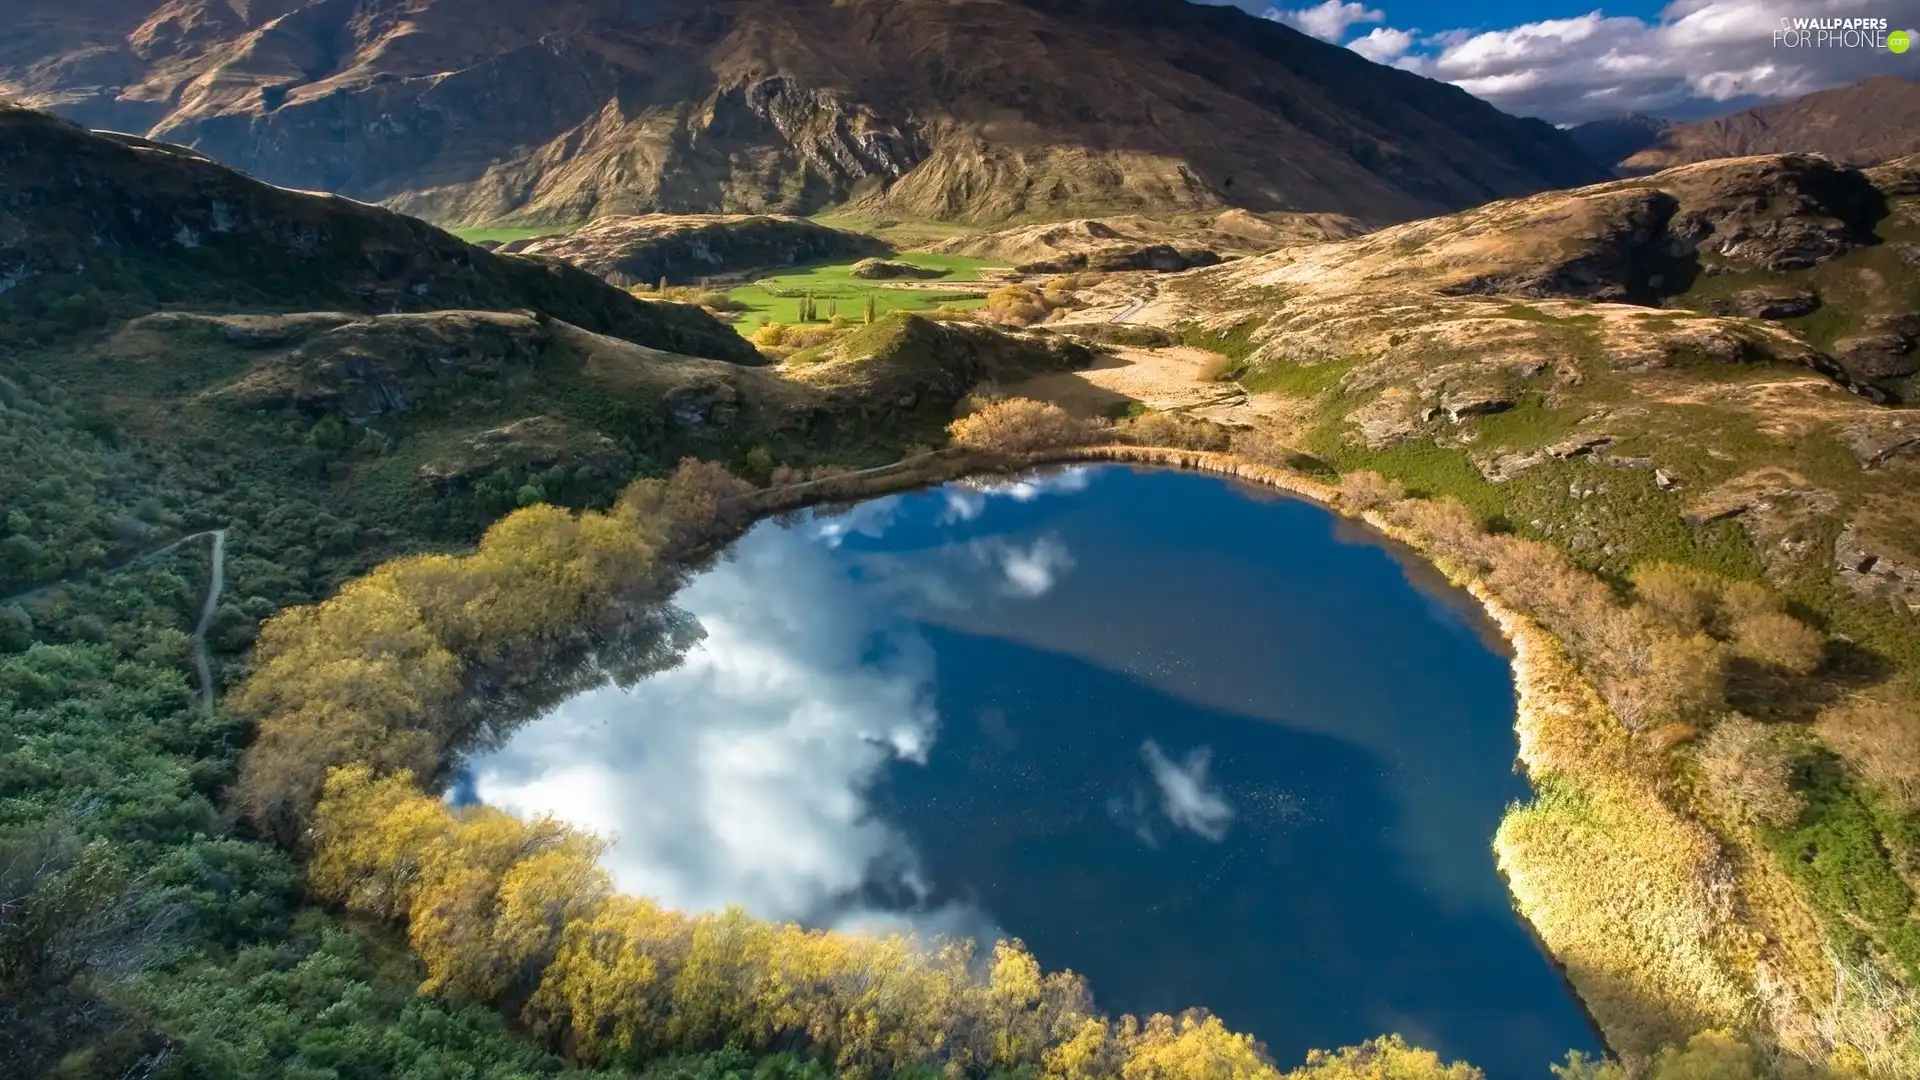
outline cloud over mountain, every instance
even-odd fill
[[[1882,48],[1790,47],[1774,42],[1783,18],[1886,18],[1891,29],[1920,27],[1920,0],[1674,0],[1653,19],[1607,15],[1603,6],[1576,16],[1531,21],[1504,28],[1464,29],[1433,24],[1435,16],[1335,0],[1298,8],[1278,8],[1245,0],[1240,5],[1325,40],[1341,43],[1369,59],[1452,83],[1512,113],[1569,123],[1634,111],[1686,117],[1722,112],[1759,101],[1791,98],[1881,73],[1920,73],[1912,54],[1896,55]],[[1350,37],[1362,23],[1372,28]]]

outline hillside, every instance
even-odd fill
[[[0,302],[0,310],[16,314],[0,334],[31,337],[170,306],[199,305],[225,311],[277,312],[318,308],[373,314],[463,307],[499,310],[533,308],[585,328],[688,354],[755,363],[757,355],[712,318],[691,307],[643,302],[564,262],[492,255],[420,221],[351,200],[290,191],[263,184],[184,149],[129,137],[97,134],[39,112],[0,103]]]
[[[1584,122],[1566,129],[1570,138],[1595,162],[1612,167],[1655,143],[1664,132],[1675,125],[1675,121],[1639,113],[1627,113],[1622,115]]]
[[[1596,154],[1596,159],[1634,175],[1710,159],[1772,153],[1820,153],[1848,165],[1865,166],[1920,152],[1920,82],[1883,74],[1840,88],[1813,93],[1788,102],[1763,106],[1712,119],[1672,124],[1649,132],[1646,141],[1616,156]],[[1619,150],[1630,144],[1618,144],[1610,149]]]
[[[888,254],[888,246],[871,237],[787,216],[706,215],[615,216],[599,218],[563,235],[509,242],[502,251],[560,259],[623,285],[692,284],[703,278]]]
[[[374,7],[315,0],[239,5],[203,0],[85,5],[85,19],[36,0],[23,21],[34,29],[0,56],[0,85],[88,124],[189,145],[277,184],[342,193],[448,223],[572,223],[602,214],[805,211],[840,205],[893,217],[993,222],[1152,208],[1156,212],[1224,206],[1343,213],[1377,223],[1595,179],[1591,163],[1562,135],[1539,121],[1515,119],[1452,87],[1385,67],[1234,8],[1167,0],[665,0],[647,5],[601,0],[530,6],[494,0],[418,0]]]
[[[936,244],[930,250],[1001,260],[1041,272],[1070,272],[1074,270],[1183,269],[1198,263],[1173,259],[1174,266],[1148,266],[1154,253],[1208,252],[1220,257],[1262,253],[1286,246],[1352,237],[1365,230],[1357,221],[1337,215],[1278,214],[1257,215],[1241,210],[1170,217],[1133,215],[1060,221],[1018,226],[956,238]]]

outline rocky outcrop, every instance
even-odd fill
[[[1864,174],[1806,154],[1707,162],[1650,177],[1495,205],[1465,216],[1409,226],[1392,240],[1400,265],[1420,272],[1430,266],[1444,270],[1436,284],[1451,294],[1587,299],[1654,305],[1690,290],[1701,275],[1781,272],[1810,268],[1879,242],[1873,228],[1887,214],[1887,197]],[[1804,287],[1783,285],[1779,288],[1747,287],[1712,302],[1726,313],[1785,319],[1817,302]]]
[[[1138,271],[1173,272],[1214,265],[1222,261],[1220,254],[1204,248],[1180,247],[1170,244],[1132,244],[1118,243],[1078,252],[1057,258],[1021,264],[1017,270],[1030,274],[1091,272],[1119,272]]]
[[[618,479],[632,474],[633,458],[616,441],[602,434],[584,430],[558,417],[538,415],[482,431],[458,441],[453,447],[420,466],[418,474],[421,483],[437,489],[461,489],[502,470],[521,475],[562,465],[595,478]]]
[[[316,415],[331,414],[356,425],[412,410],[439,390],[488,388],[494,396],[503,396],[530,376],[552,333],[530,314],[447,312],[422,315],[397,315],[350,321],[305,336],[288,350],[260,364],[238,380],[211,392],[213,399],[248,409],[291,408]]]
[[[1832,492],[1809,485],[1804,478],[1784,467],[1767,467],[1732,478],[1691,498],[1682,518],[1693,526],[1731,518],[1741,525],[1771,578],[1780,583],[1789,580],[1803,565],[1815,559],[1839,501]]]
[[[1908,612],[1920,615],[1920,561],[1868,536],[1854,523],[1849,522],[1841,531],[1834,548],[1834,572],[1838,583],[1865,600],[1891,604]]]
[[[1674,193],[1682,204],[1669,229],[1676,245],[1698,254],[1704,272],[1755,270],[1775,272],[1805,269],[1879,241],[1872,229],[1887,214],[1887,197],[1864,174],[1814,155],[1789,154],[1780,156],[1730,159],[1674,169],[1660,175],[1661,187]]]
[[[1010,385],[1030,376],[1089,367],[1098,355],[1084,343],[1063,335],[1006,333],[975,324],[938,321],[897,312],[878,323],[841,338],[813,354],[801,353],[788,360],[793,377],[858,410],[868,421],[890,422],[922,409],[938,416],[949,417],[952,406],[983,382]]]
[[[1211,251],[1223,257],[1264,253],[1284,247],[1355,237],[1367,230],[1354,218],[1333,214],[1285,213],[1256,214],[1237,208],[1223,212],[1149,217],[1134,215],[1073,219],[1017,226],[954,238],[933,248],[941,252],[1001,260],[1014,264],[1052,264],[1113,249],[1128,250],[1166,244],[1180,250]]]
[[[1920,314],[1874,316],[1865,322],[1859,333],[1835,340],[1830,351],[1834,359],[1854,378],[1870,381],[1901,378],[1920,372],[1920,354],[1915,351],[1916,339],[1920,339]]]
[[[1717,314],[1769,319],[1789,319],[1808,315],[1819,308],[1818,294],[1808,289],[1787,285],[1769,285],[1738,290],[1723,298],[1715,298],[1707,302],[1705,308]]]
[[[819,225],[801,218],[763,215],[658,215],[602,217],[563,235],[535,238],[508,246],[513,253],[558,258],[593,273],[618,286],[694,283],[698,279],[864,256],[888,250],[882,242],[865,235]]]

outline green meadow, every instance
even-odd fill
[[[455,236],[469,243],[497,242],[503,243],[543,236],[568,233],[578,225],[548,225],[544,226],[475,227],[447,229]]]
[[[742,307],[735,325],[742,333],[752,333],[763,317],[774,323],[798,323],[801,300],[810,295],[821,319],[836,313],[857,320],[863,316],[866,299],[872,296],[878,316],[896,310],[927,310],[943,305],[959,308],[979,307],[993,284],[980,279],[983,270],[1005,267],[1003,262],[952,255],[909,252],[891,256],[893,260],[947,272],[946,278],[925,280],[919,287],[899,287],[888,282],[863,280],[852,276],[852,261],[798,268],[731,289],[727,296]]]

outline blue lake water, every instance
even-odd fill
[[[550,812],[615,838],[606,863],[622,887],[692,911],[740,905],[758,915],[828,926],[1021,937],[1045,966],[1083,972],[1106,1012],[1173,1011],[1200,1004],[1263,1041],[1283,1068],[1314,1048],[1350,1044],[1387,1030],[1482,1067],[1493,1080],[1539,1078],[1569,1049],[1598,1047],[1566,985],[1513,912],[1489,845],[1504,806],[1528,792],[1515,770],[1514,693],[1501,642],[1469,599],[1374,537],[1314,506],[1198,475],[1098,465],[990,484],[959,484],[757,527],[675,599],[705,633],[679,666],[627,688],[585,692],[471,760],[459,786],[468,796],[524,813]]]

